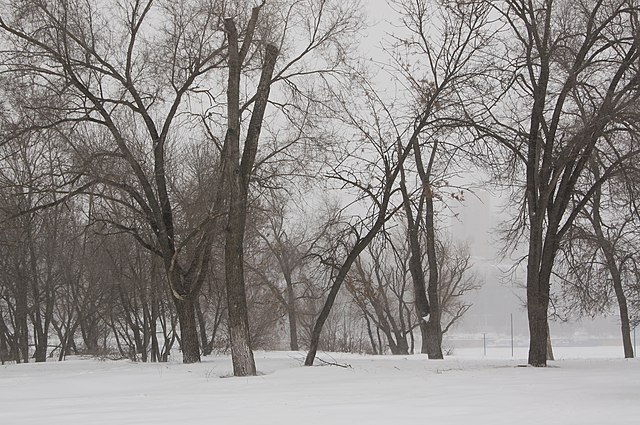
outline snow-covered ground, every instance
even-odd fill
[[[256,360],[261,376],[249,378],[228,378],[231,369],[229,357],[208,357],[200,364],[149,364],[93,359],[73,359],[57,363],[0,366],[0,425],[37,424],[123,425],[128,424],[170,425],[223,424],[324,424],[372,424],[551,425],[605,425],[640,424],[640,359],[621,360],[619,347],[582,348],[556,348],[557,361],[547,368],[517,367],[524,364],[525,349],[517,348],[513,359],[510,348],[491,349],[483,356],[482,348],[460,349],[442,361],[430,361],[420,355],[398,357],[321,354],[320,358],[350,367],[331,366],[301,367],[303,354],[290,352],[256,352]]]

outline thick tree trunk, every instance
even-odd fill
[[[35,336],[36,334],[35,343],[35,349],[34,356],[35,362],[46,362],[48,343],[48,337],[47,333],[43,332],[39,329],[35,329]]]
[[[546,365],[547,321],[547,309],[539,280],[540,272],[539,267],[542,248],[542,230],[541,226],[537,226],[536,217],[531,217],[531,225],[529,243],[529,248],[527,270],[527,309],[530,339],[528,358],[528,364],[538,367]]]
[[[548,323],[548,310],[550,295],[550,280],[555,252],[554,242],[547,240],[545,244],[544,249],[540,248],[542,239],[541,234],[534,234],[535,226],[532,226],[532,232],[530,241],[527,276],[527,310],[529,323],[530,341],[528,364],[537,367],[545,367],[547,363]]]
[[[256,374],[255,362],[251,348],[244,278],[243,242],[244,238],[244,229],[246,218],[246,211],[240,206],[231,207],[228,219],[225,252],[225,273],[227,293],[229,324],[229,330],[231,342],[231,350],[234,376],[252,376]]]
[[[178,315],[180,330],[180,342],[183,355],[183,363],[193,363],[200,362],[200,347],[198,337],[194,301],[188,296],[183,299],[174,298],[175,305]]]
[[[422,347],[423,351],[427,354],[429,359],[443,359],[442,347],[441,346],[442,336],[442,332],[439,320],[434,320],[432,315],[428,321],[425,326],[426,339],[423,343]]]
[[[547,311],[539,297],[527,296],[527,307],[529,324],[530,338],[530,344],[528,356],[528,364],[537,367],[542,367],[546,366],[547,354],[547,342],[548,338],[547,331]]]
[[[429,319],[426,326],[426,335],[427,337],[426,348],[429,359],[443,359],[441,343],[442,339],[441,316],[439,297],[439,284],[438,263],[436,250],[435,229],[435,215],[433,199],[433,194],[428,186],[428,192],[425,197],[425,211],[426,251],[429,268],[429,275],[427,291],[430,311]]]
[[[243,251],[248,202],[249,183],[257,152],[259,138],[270,91],[271,81],[279,49],[269,43],[265,50],[265,56],[259,83],[256,91],[254,106],[251,116],[243,149],[242,158],[240,158],[240,81],[243,63],[251,44],[260,7],[253,7],[252,14],[241,48],[234,18],[225,18],[224,24],[229,44],[227,102],[227,131],[223,152],[225,186],[227,190],[228,214],[227,218],[225,252],[225,271],[232,359],[235,376],[256,375],[255,362],[251,348],[245,288]]]

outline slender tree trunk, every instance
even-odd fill
[[[627,301],[622,282],[622,277],[610,247],[604,247],[606,261],[612,278],[613,286],[619,309],[619,313],[624,353],[625,358],[633,358],[634,355],[631,338],[631,329]],[[608,242],[603,240],[603,244]]]
[[[422,339],[421,353],[429,353],[430,345],[429,346],[430,333],[427,325],[431,314],[431,308],[425,289],[426,285],[422,261],[422,251],[419,236],[420,230],[418,221],[414,217],[411,200],[407,189],[404,168],[400,170],[400,185],[403,198],[403,205],[407,220],[407,234],[409,245],[411,255],[409,259],[409,269],[412,280],[414,292],[414,301],[417,314],[420,321],[420,327]]]
[[[375,340],[373,334],[371,326],[371,322],[365,313],[364,317],[366,325],[368,335],[372,349],[372,351],[374,355],[378,354],[378,352]]]
[[[198,322],[199,335],[200,339],[200,343],[203,350],[203,355],[207,355],[210,353],[207,353],[208,339],[206,328],[206,323],[204,315],[202,311],[199,297],[195,302],[196,317]]]
[[[286,281],[287,285],[287,309],[289,326],[290,344],[290,350],[295,351],[299,350],[298,338],[297,333],[297,319],[295,303],[295,294],[293,288],[293,284],[292,280],[290,276],[285,276]]]
[[[627,301],[622,281],[622,275],[621,273],[622,265],[618,265],[615,254],[615,247],[605,233],[603,229],[603,223],[600,211],[602,203],[602,190],[600,186],[594,191],[593,200],[593,206],[591,219],[594,231],[606,260],[607,267],[612,280],[614,290],[618,304],[624,353],[625,358],[633,358],[634,355],[631,338],[631,331]],[[591,171],[596,179],[600,179],[601,175],[598,163],[595,159],[590,163]]]
[[[16,301],[14,338],[15,344],[15,359],[17,363],[23,362],[28,364],[29,358],[29,341],[28,322],[27,289],[23,282],[18,282],[17,287]]]

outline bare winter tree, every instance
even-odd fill
[[[358,258],[353,270],[351,279],[347,281],[347,287],[354,298],[354,302],[361,308],[366,317],[385,337],[392,354],[406,354],[414,352],[414,342],[413,329],[419,326],[420,319],[410,307],[413,302],[413,282],[410,272],[409,260],[411,255],[406,234],[394,236],[388,234],[386,244],[375,244],[368,247],[366,256]],[[442,345],[442,338],[471,307],[468,298],[469,293],[479,288],[480,283],[477,277],[471,270],[472,265],[468,251],[447,239],[440,238],[436,241],[439,271],[438,299],[441,310],[441,331],[439,344]],[[371,332],[372,347],[376,347],[375,338]],[[379,340],[377,345],[382,350],[383,344]],[[430,269],[425,269],[425,273],[430,273]],[[423,232],[421,239],[426,237]]]
[[[529,365],[546,366],[548,330],[547,319],[552,271],[560,244],[576,218],[604,181],[611,177],[620,164],[636,154],[636,150],[617,151],[615,156],[604,156],[600,178],[576,195],[576,185],[585,174],[595,152],[608,151],[605,147],[616,133],[635,132],[637,121],[634,117],[640,93],[638,89],[638,67],[640,41],[638,25],[639,6],[636,1],[618,0],[590,0],[575,2],[560,0],[529,1],[507,0],[489,3],[503,30],[503,48],[494,47],[494,60],[489,62],[485,88],[493,86],[490,90],[499,95],[477,103],[466,102],[468,119],[474,123],[479,136],[497,141],[511,153],[505,163],[513,182],[522,188],[520,219],[508,239],[517,242],[519,234],[527,237],[527,306],[530,334]]]
[[[268,3],[217,1],[160,2],[135,0],[124,2],[81,2],[26,0],[5,0],[1,4],[0,27],[3,37],[2,72],[13,96],[11,119],[2,127],[4,140],[13,140],[24,134],[40,135],[49,129],[65,136],[67,154],[60,170],[68,177],[55,189],[71,196],[87,193],[124,207],[135,220],[112,219],[111,225],[132,235],[143,246],[161,259],[180,324],[180,341],[185,363],[200,360],[195,303],[208,271],[216,222],[225,221],[225,274],[234,374],[256,374],[248,334],[242,255],[249,188],[270,96],[281,109],[296,108],[296,97],[270,93],[273,85],[280,83],[301,99],[312,91],[299,89],[299,79],[309,81],[315,73],[325,79],[336,74],[344,61],[345,43],[360,24],[354,3],[317,0]],[[209,192],[199,216],[186,222],[178,205],[174,178],[180,170],[179,145],[189,138],[204,138],[192,118],[200,114],[209,141],[218,147],[218,160],[210,166],[216,171],[218,185],[198,188]]]
[[[384,346],[388,346],[392,354],[406,354],[413,353],[415,343],[413,331],[419,324],[420,318],[416,315],[412,305],[413,297],[412,284],[408,265],[410,256],[406,244],[400,248],[391,243],[387,243],[387,247],[374,241],[367,249],[366,254],[358,258],[355,264],[350,277],[346,282],[346,286],[356,304],[362,311],[365,317],[372,347],[374,351],[384,352]],[[376,335],[383,334],[386,340],[386,345],[379,338],[375,338],[369,324],[373,323],[376,330]]]
[[[638,250],[638,219],[632,202],[633,196],[628,189],[636,182],[624,181],[635,174],[633,169],[618,173],[610,180],[597,187],[589,201],[576,218],[564,241],[560,245],[560,266],[556,275],[560,276],[559,304],[570,313],[594,315],[608,313],[614,300],[618,307],[625,358],[634,357],[631,339],[631,329],[629,307],[629,301],[633,302],[634,297],[633,284],[637,279],[634,273]],[[588,176],[591,181],[599,180],[602,172],[601,163],[596,154],[590,163]]]
[[[486,48],[489,35],[488,6],[480,2],[459,2],[442,4],[426,0],[395,2],[403,21],[407,35],[399,35],[393,49],[394,68],[399,82],[408,90],[411,104],[407,115],[410,127],[421,120],[425,123],[410,141],[413,151],[413,162],[404,165],[400,181],[411,252],[410,268],[413,279],[416,307],[424,321],[420,324],[422,335],[422,351],[434,359],[442,359],[442,330],[439,288],[440,283],[436,236],[436,201],[445,199],[449,179],[466,155],[463,139],[448,130],[450,121],[459,116],[461,99],[476,96],[471,89],[483,71],[477,58],[481,50]],[[451,190],[450,194],[456,199],[462,198],[460,192]],[[427,263],[428,275],[424,274],[423,253]],[[408,132],[400,127],[395,129],[401,135]],[[427,300],[430,307],[428,315],[424,306]],[[403,122],[401,117],[396,117],[394,123]]]

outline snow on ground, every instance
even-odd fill
[[[621,360],[619,347],[597,348],[556,348],[557,361],[547,368],[518,367],[525,363],[526,349],[517,348],[513,359],[510,348],[490,349],[485,358],[481,349],[460,349],[442,361],[430,361],[421,355],[395,357],[340,354],[319,354],[323,360],[351,366],[346,368],[335,366],[302,367],[302,352],[256,352],[256,360],[261,376],[249,378],[226,377],[232,372],[229,357],[211,357],[196,365],[168,364],[149,364],[93,359],[71,359],[64,362],[0,366],[0,425],[43,424],[123,425],[128,424],[172,425],[223,424],[281,425],[294,424],[373,424],[548,425],[605,425],[640,424],[640,359]]]

